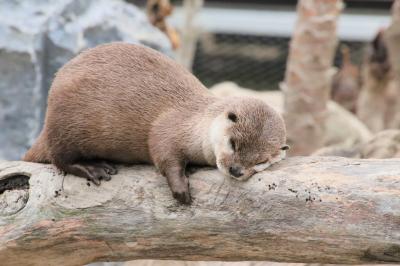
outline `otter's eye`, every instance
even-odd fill
[[[233,122],[237,122],[237,117],[235,113],[231,112],[229,112],[228,115],[228,119],[232,121]]]
[[[230,141],[230,144],[233,150],[236,151],[236,144],[234,140],[232,139],[228,140]]]
[[[290,147],[287,145],[285,145],[281,147],[281,150],[289,150]]]

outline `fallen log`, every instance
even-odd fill
[[[194,200],[191,206],[180,206],[172,197],[165,179],[150,166],[140,165],[129,167],[119,167],[119,174],[97,187],[80,178],[69,175],[63,176],[53,166],[22,162],[0,162],[0,265],[81,265],[96,261],[124,261],[138,259],[206,260],[237,261],[249,260],[314,263],[341,263],[358,264],[400,262],[400,160],[360,160],[335,157],[295,157],[284,161],[242,183],[223,176],[217,170],[209,168],[198,169],[190,174],[191,189]]]

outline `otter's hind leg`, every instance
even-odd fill
[[[54,160],[54,164],[61,170],[67,173],[72,174],[79,177],[86,178],[91,181],[96,185],[100,185],[102,179],[103,180],[107,181],[111,180],[111,175],[117,174],[117,170],[115,166],[107,162],[99,160],[81,160],[77,159],[77,160],[67,160],[62,161],[58,160]]]
[[[115,165],[109,162],[102,160],[98,161],[94,161],[94,164],[105,169],[108,174],[113,175],[114,175],[118,173],[118,171]]]
[[[65,172],[81,177],[86,178],[93,182],[96,185],[100,185],[102,180],[108,181],[111,180],[111,174],[108,169],[95,163],[81,162],[83,163],[77,163],[66,165],[63,167]]]

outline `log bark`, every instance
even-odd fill
[[[198,169],[190,174],[191,189],[194,201],[191,206],[180,206],[172,197],[165,179],[150,166],[119,167],[119,173],[109,182],[104,182],[98,187],[89,184],[84,179],[69,175],[63,176],[53,166],[22,162],[0,162],[0,204],[13,210],[3,211],[0,216],[0,265],[80,265],[96,261],[124,261],[137,259],[212,260],[228,261],[257,260],[263,261],[337,263],[377,263],[400,262],[400,160],[359,160],[334,157],[293,157],[253,177],[247,182],[239,182],[223,176],[215,169]],[[29,190],[23,183],[23,176],[29,177]],[[26,197],[4,197],[13,193],[19,193]],[[22,202],[24,206],[13,209],[14,202]]]
[[[292,144],[291,154],[296,155],[306,155],[323,146],[323,140],[325,133],[325,124],[327,109],[327,103],[329,99],[332,80],[335,71],[333,67],[333,60],[337,44],[336,28],[337,20],[342,8],[343,4],[341,0],[300,0],[298,3],[297,12],[298,16],[291,42],[284,83],[280,84],[285,96],[285,111],[284,115],[287,126],[288,136],[288,141]]]

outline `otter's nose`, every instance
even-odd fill
[[[235,167],[231,167],[229,168],[229,172],[232,176],[236,177],[239,177],[243,175],[242,170],[241,172],[241,167],[233,166]]]

